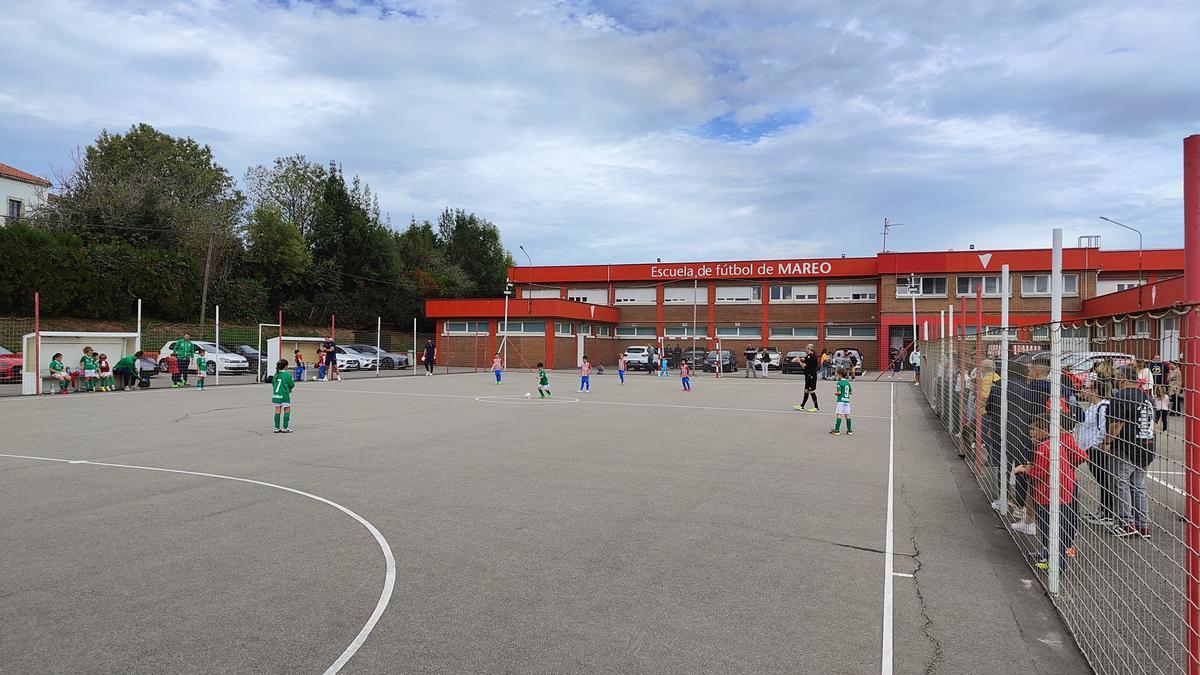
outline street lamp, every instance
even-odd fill
[[[1144,283],[1143,274],[1143,236],[1141,231],[1133,227],[1106,217],[1100,215],[1100,219],[1134,232],[1138,235],[1139,241],[1139,256],[1138,260],[1139,282],[1138,305],[1141,306],[1142,302],[1142,292],[1141,288]]]

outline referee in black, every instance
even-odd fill
[[[813,344],[808,344],[805,356],[803,357],[805,384],[805,388],[804,397],[801,403],[795,407],[798,410],[804,410],[810,396],[812,400],[812,407],[808,408],[808,412],[819,412],[819,407],[816,392],[819,364],[819,358],[816,352]]]

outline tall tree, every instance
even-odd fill
[[[246,172],[245,178],[248,192],[255,208],[266,206],[274,209],[285,221],[298,229],[302,236],[306,237],[315,217],[316,210],[321,198],[327,171],[322,165],[308,161],[304,155],[299,154],[276,158],[271,168],[260,165],[250,167]]]
[[[288,221],[271,205],[259,205],[251,214],[246,223],[246,261],[249,267],[249,274],[263,283],[268,290],[268,306],[279,306],[292,292],[300,292],[299,284],[309,269],[311,262],[305,241],[296,225]]]
[[[438,237],[446,258],[459,264],[472,282],[475,294],[482,296],[495,296],[502,293],[508,268],[514,263],[511,254],[503,247],[498,228],[488,220],[460,209],[452,210],[448,208],[438,217]]]

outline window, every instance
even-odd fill
[[[826,286],[826,298],[827,302],[843,303],[866,302],[875,302],[877,295],[875,284],[831,284]]]
[[[1086,339],[1088,336],[1088,330],[1086,326],[1071,326],[1063,325],[1061,327],[1060,334],[1061,338],[1068,339]]]
[[[997,326],[986,327],[983,336],[984,339],[997,340],[1001,340],[1004,336],[1005,330]],[[1017,340],[1017,328],[1010,326],[1007,330],[1009,340]]]
[[[459,334],[477,335],[480,334],[485,335],[489,333],[489,323],[486,321],[449,321],[444,324],[444,334],[450,335]]]
[[[1127,290],[1131,288],[1135,288],[1141,284],[1136,281],[1118,281],[1115,285],[1116,291],[1120,291]]]
[[[664,304],[694,304],[703,305],[707,304],[707,286],[701,286],[696,287],[686,286],[669,286],[664,288]]]
[[[555,322],[555,336],[564,336],[569,337],[574,335],[573,324],[569,322]]]
[[[1114,322],[1113,326],[1112,335],[1113,339],[1124,339],[1128,336],[1127,323],[1123,320]]]
[[[956,280],[956,292],[958,296],[975,296],[980,285],[983,285],[983,295],[986,297],[998,297],[1002,295],[1002,276],[959,276]]]
[[[597,337],[609,337],[611,334],[611,329],[608,325],[595,326],[595,333]]]
[[[1092,327],[1092,340],[1098,342],[1108,339],[1108,324],[1104,323],[1105,324],[1097,324]]]
[[[13,199],[9,198],[7,202],[7,218],[11,220],[20,218],[22,214],[23,201],[17,199]]]
[[[1050,294],[1050,275],[1022,275],[1022,296],[1044,296]],[[1063,295],[1078,295],[1078,274],[1063,274]]]
[[[716,331],[717,337],[736,337],[761,338],[762,335],[760,326],[717,326]]]
[[[770,301],[774,303],[814,303],[818,301],[818,286],[814,284],[807,284],[805,285],[772,285],[770,288]]]
[[[816,339],[818,332],[816,326],[772,326],[770,329],[770,338],[793,339]]]
[[[1140,318],[1135,320],[1134,332],[1136,337],[1144,338],[1145,337],[1149,337],[1149,320],[1145,318]]]
[[[614,303],[618,305],[626,304],[629,305],[655,305],[657,302],[657,293],[655,288],[615,288]]]
[[[826,326],[826,337],[829,339],[875,339],[877,334],[875,326],[859,325],[861,326],[851,326],[839,325],[839,326]]]
[[[648,337],[652,338],[656,337],[656,330],[654,326],[648,326],[644,327],[629,325],[618,325],[615,330],[616,337]]]
[[[567,294],[567,299],[571,301],[600,305],[608,305],[608,293],[607,289],[601,288],[599,289],[568,289]]]
[[[522,298],[527,299],[557,299],[561,298],[561,292],[559,289],[547,288],[527,288],[522,290]]]
[[[697,326],[668,326],[664,328],[664,332],[667,337],[680,337],[684,338],[699,337],[706,337],[707,329]]]
[[[896,283],[896,297],[926,296],[945,297],[947,289],[947,277],[898,277]],[[916,287],[916,291],[910,291],[910,287]]]
[[[729,304],[761,302],[761,286],[755,285],[751,286],[716,286],[715,302],[718,304]]]
[[[503,322],[499,322],[499,334],[504,335],[545,335],[546,327],[545,322],[541,321],[510,321],[506,324]]]
[[[1036,341],[1049,341],[1049,326],[1043,325],[1039,326],[1035,326],[1030,329],[1031,340]]]

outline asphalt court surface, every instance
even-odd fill
[[[890,421],[895,420],[893,661],[896,672],[1088,672],[1073,644],[966,471],[941,436],[911,382],[855,381],[855,435],[831,437],[832,383],[820,382],[822,414],[794,412],[803,385],[793,379],[696,378],[693,393],[681,393],[677,377],[593,375],[591,393],[579,393],[572,373],[554,372],[552,401],[538,401],[534,375],[514,372],[498,387],[487,373],[301,384],[294,393],[293,435],[274,435],[266,386],[33,397],[0,401],[1,453],[75,462],[0,457],[0,569],[0,661],[14,672],[323,672],[355,645],[343,672],[879,672],[883,662],[885,545]],[[394,592],[385,593],[388,563],[370,524],[395,558]]]

